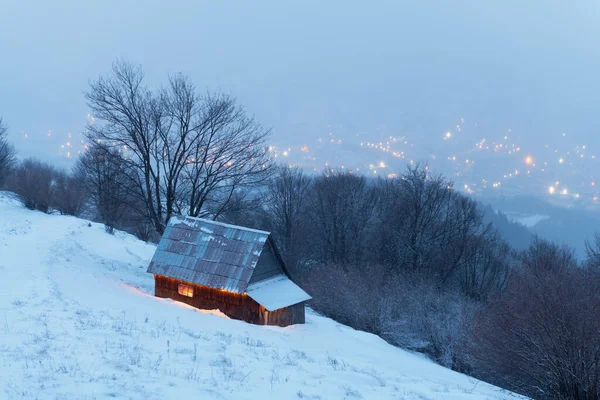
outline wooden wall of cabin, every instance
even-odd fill
[[[260,325],[271,325],[286,326],[294,324],[301,324],[305,322],[305,302],[271,312],[269,312],[262,306],[245,294],[239,294],[185,282],[155,274],[155,297],[168,298],[188,304],[197,308],[210,310],[217,309],[232,318]],[[194,289],[193,297],[189,297],[179,294],[178,290],[179,284],[190,286]]]
[[[305,301],[294,305],[271,312],[268,312],[261,314],[261,317],[264,321],[263,325],[268,325],[287,326],[295,324],[305,324]],[[260,307],[265,311],[264,307]]]

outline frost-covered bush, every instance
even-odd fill
[[[4,124],[1,117],[0,120],[0,188],[2,188],[5,182],[17,161],[16,156],[16,152],[13,145],[8,141],[6,136],[8,129]]]
[[[34,210],[38,210],[46,213],[50,211],[53,195],[53,189],[56,172],[55,168],[49,164],[33,158],[28,158],[19,164],[12,174],[9,181],[8,189],[16,193],[25,207]]]
[[[406,274],[394,277],[386,276],[384,268],[377,266],[362,266],[358,268],[349,268],[347,273],[339,265],[315,265],[302,285],[313,295],[312,306],[318,311],[352,327],[374,333],[395,345],[427,354],[441,364],[450,367],[461,368],[461,344],[477,304],[457,291],[440,289],[437,285],[415,274]]]
[[[473,315],[478,306],[474,301],[456,291],[441,289],[435,285],[416,277],[404,276],[396,285],[397,290],[385,309],[383,309],[381,317],[383,326],[382,337],[391,343],[406,348],[426,353],[442,365],[457,369],[461,369],[462,344]]]

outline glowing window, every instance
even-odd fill
[[[184,296],[191,297],[193,297],[193,287],[187,286],[188,285],[179,284],[178,289],[178,293]]]

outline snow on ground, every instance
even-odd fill
[[[308,311],[307,324],[285,328],[256,326],[229,319],[218,312],[202,312],[177,302],[153,297],[153,278],[145,272],[155,247],[122,233],[112,236],[105,233],[102,226],[76,218],[42,214],[24,209],[5,193],[0,192],[0,399],[177,399],[181,398],[216,399],[506,399],[515,397],[497,388],[439,366],[423,357],[391,346],[376,336],[352,329]]]

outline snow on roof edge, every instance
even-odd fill
[[[261,234],[270,235],[270,232],[260,230],[246,227],[237,225],[229,224],[217,221],[202,218],[187,216],[181,216],[178,215],[171,217],[170,224],[179,222],[184,223],[185,219],[191,219],[201,221],[209,224],[218,225],[228,228],[237,229],[257,233]]]
[[[292,281],[286,275],[277,275],[277,276],[251,284],[247,289],[247,295],[267,309],[269,311],[273,311],[300,303],[311,299],[312,297]]]

